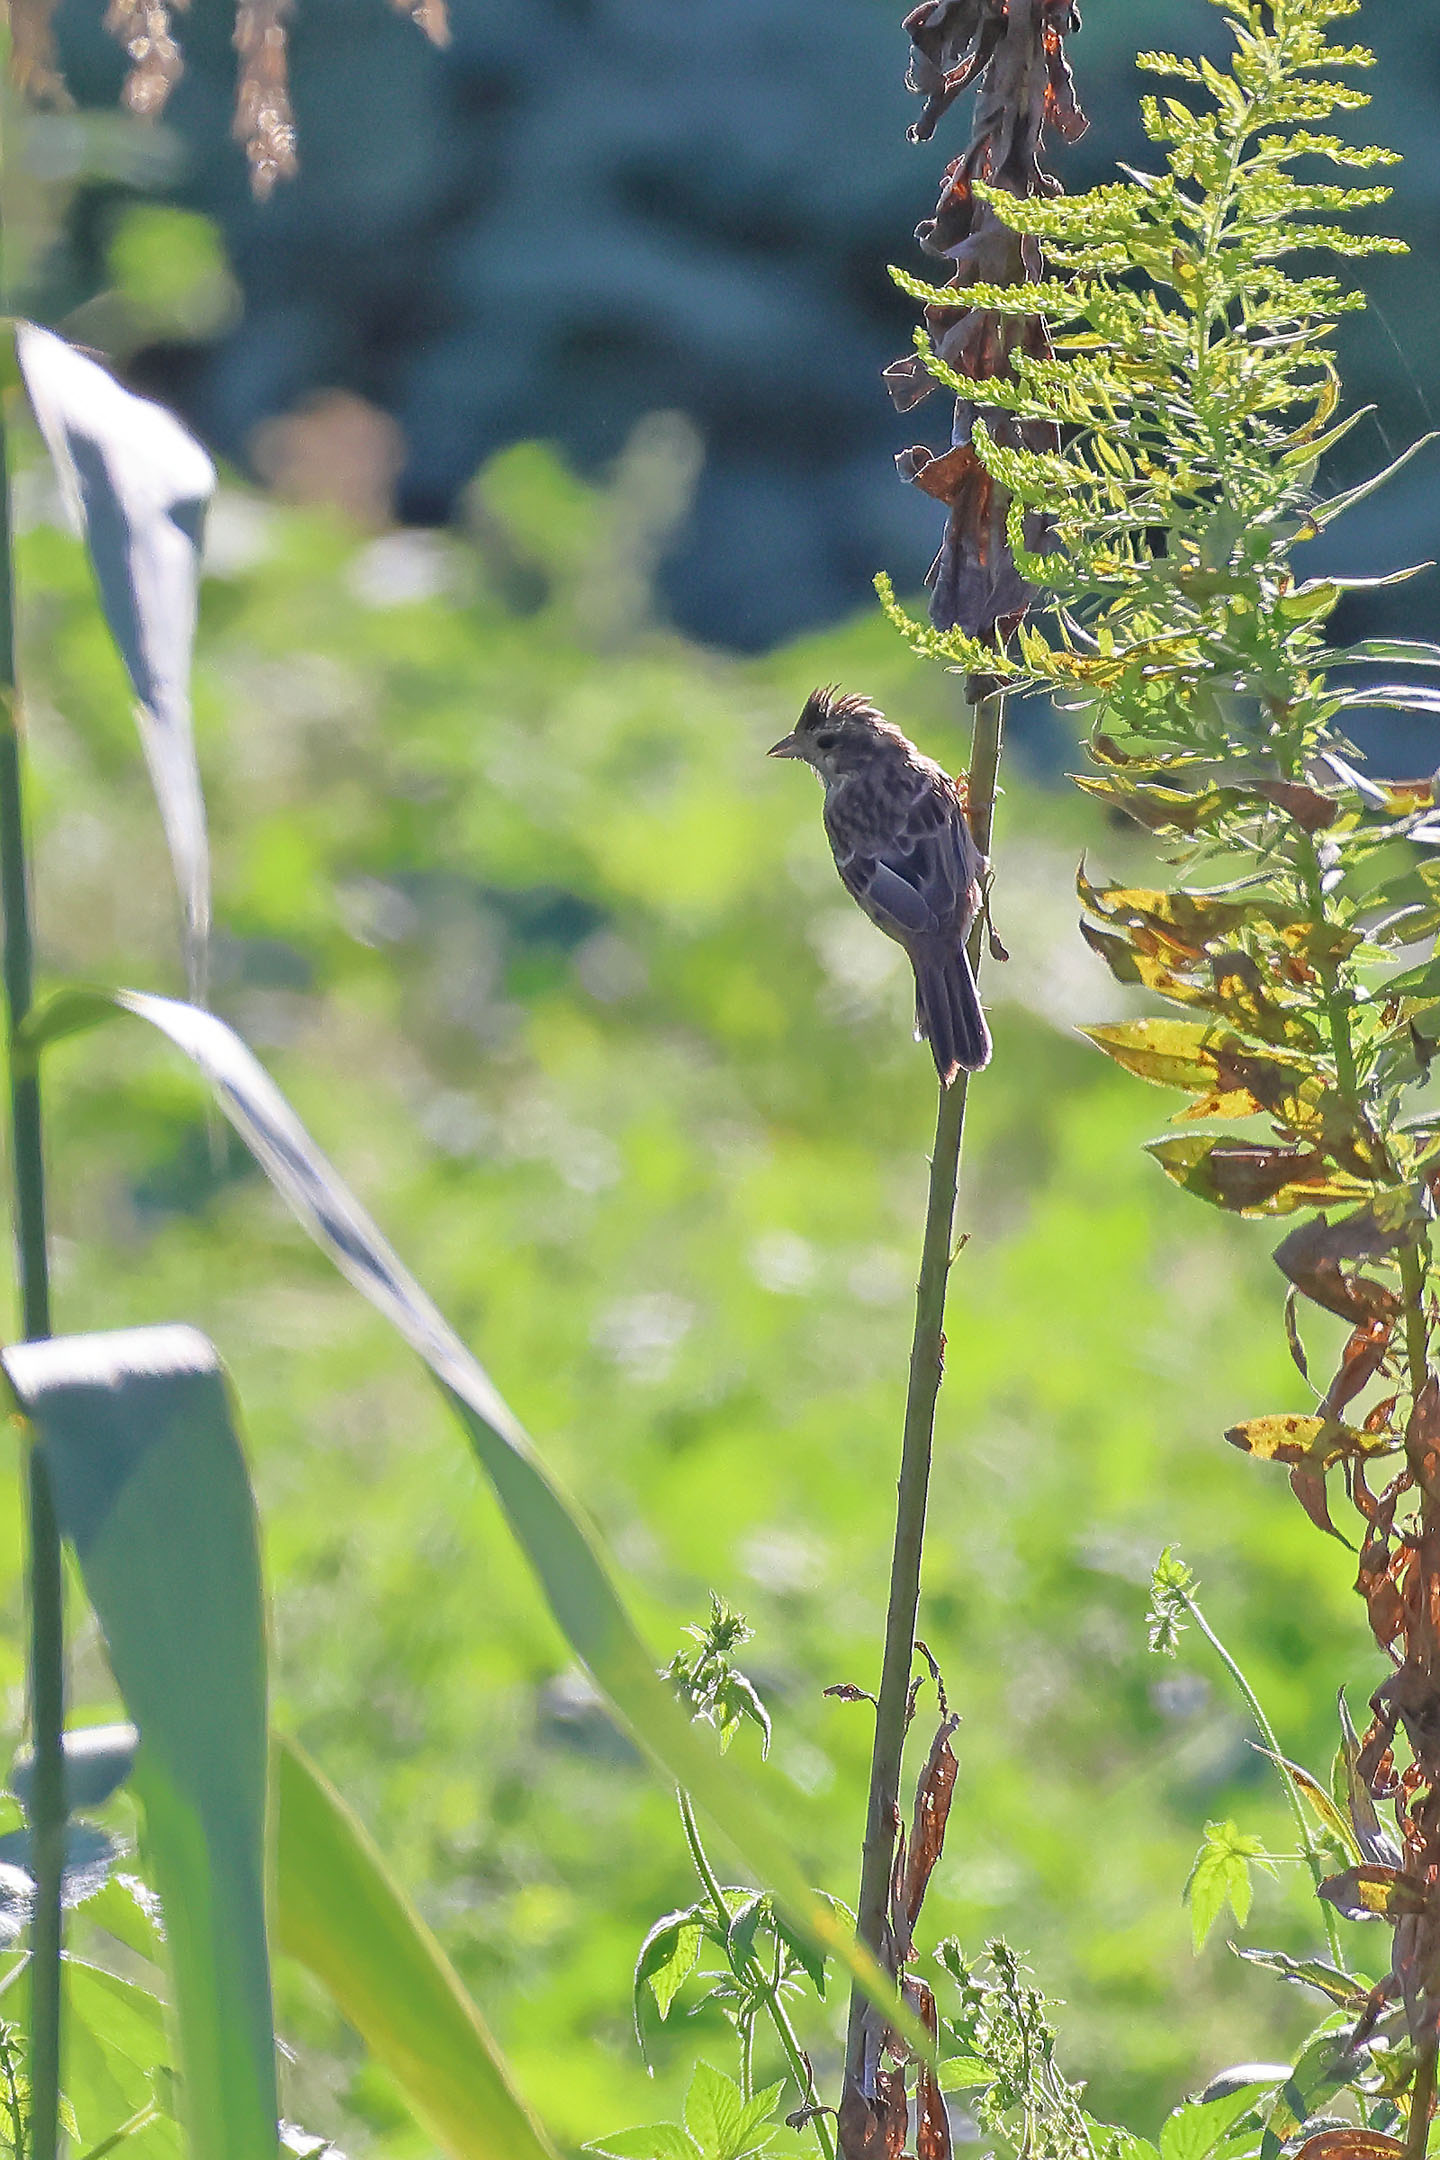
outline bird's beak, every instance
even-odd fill
[[[772,757],[789,758],[803,757],[803,751],[796,736],[793,732],[771,747],[767,754]]]

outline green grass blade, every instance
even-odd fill
[[[115,1681],[141,1736],[131,1783],[144,1811],[146,1843],[165,1916],[182,2083],[182,2105],[192,2160],[275,2160],[277,2111],[264,1898],[266,1682],[262,1594],[253,1499],[218,1360],[209,1340],[190,1328],[172,1326],[19,1345],[3,1354],[11,1384],[47,1455],[62,1529],[75,1548],[90,1599],[106,1636]]]
[[[217,480],[209,456],[169,412],[123,388],[105,369],[50,332],[24,322],[15,325],[16,356],[33,411],[91,558],[103,613],[136,692],[138,729],[161,815],[183,911],[190,994],[204,1002],[211,907],[206,814],[194,747],[189,682],[197,610],[203,518]]]
[[[416,2119],[451,2160],[554,2160],[554,2151],[518,2095],[483,2021],[437,1942],[406,1899],[362,1825],[294,1742],[277,1736],[273,1751],[276,1857],[276,1931],[279,1944],[324,1983],[347,2019],[398,2083]]]
[[[256,1059],[228,1026],[211,1014],[177,1002],[129,991],[115,993],[117,1004],[165,1033],[205,1074],[222,1109],[275,1187],[344,1276],[384,1314],[429,1367],[464,1428],[570,1645],[663,1775],[688,1789],[742,1861],[775,1895],[799,1933],[819,1953],[837,1958],[920,2053],[933,2056],[933,2043],[829,1905],[809,1888],[786,1843],[735,1771],[699,1739],[655,1669],[588,1530],[542,1465],[529,1438],[482,1369],[355,1200]]]

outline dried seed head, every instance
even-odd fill
[[[9,0],[10,58],[11,76],[18,90],[39,102],[67,107],[70,101],[54,61],[53,19],[59,0]]]
[[[292,177],[297,169],[295,128],[289,94],[286,22],[293,0],[237,0],[234,44],[240,59],[233,135],[243,145],[250,168],[253,191],[260,200],[268,197],[278,179]]]
[[[443,46],[449,43],[450,34],[446,0],[391,0],[399,12],[410,17],[434,45]]]
[[[119,41],[132,63],[121,93],[126,108],[143,117],[154,118],[161,112],[184,65],[180,49],[171,34],[171,6],[168,0],[110,0],[104,27]],[[173,0],[176,7],[188,6],[188,0]]]

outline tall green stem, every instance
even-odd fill
[[[930,1180],[906,1403],[882,1673],[877,1705],[857,1915],[858,1939],[882,1960],[888,1932],[888,1901],[897,1830],[900,1778],[914,1646],[936,1404],[943,1371],[945,1302],[951,1263],[959,1161],[967,1106],[969,1074],[962,1072],[950,1087],[941,1089]],[[976,702],[970,777],[970,820],[981,853],[989,854],[1004,717],[1004,694],[994,691]],[[856,2084],[863,2072],[866,2000],[857,1988],[851,1994],[846,2065],[847,2086]],[[978,972],[984,925],[977,919],[968,944],[972,965]]]
[[[780,1990],[778,1970],[774,1979],[765,1973],[754,1953],[743,1967],[744,1975],[761,1994],[803,2102],[809,2107],[816,2099],[811,2068],[792,2025]],[[707,1855],[689,1795],[681,1788],[676,1792],[684,1831],[691,1858],[721,1928],[728,1931],[731,1916],[722,1889]],[[821,2111],[810,2115],[810,2125],[824,2160],[835,2160],[835,2145],[828,2121]]]
[[[1242,1669],[1209,1624],[1197,1601],[1187,1593],[1183,1599],[1189,1616],[1237,1686],[1259,1730],[1266,1749],[1281,1778],[1302,1851],[1318,1893],[1328,1871],[1316,1837],[1289,1773],[1285,1770],[1278,1741],[1263,1706]],[[1335,1967],[1346,1970],[1334,1909],[1322,1898],[1320,1906],[1328,1947]]]
[[[55,2160],[58,2145],[61,1995],[61,1899],[65,1821],[63,1754],[63,1581],[60,1536],[46,1460],[33,1444],[28,1457],[30,1640],[30,1712],[35,1761],[31,1830],[35,1893],[31,1931],[30,2160]],[[13,562],[7,442],[0,413],[0,922],[0,949],[10,1081],[10,1166],[23,1335],[32,1340],[51,1333],[40,1090],[34,1062],[17,1048],[17,1033],[32,1003],[33,955],[15,664]]]

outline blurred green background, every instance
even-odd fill
[[[869,1737],[866,1711],[822,1699],[829,1682],[875,1683],[934,1075],[910,1037],[904,960],[849,905],[832,873],[809,778],[762,757],[817,679],[863,684],[952,764],[964,754],[955,684],[911,661],[873,617],[759,661],[724,660],[652,627],[637,604],[634,489],[585,492],[547,451],[521,449],[486,470],[478,495],[489,546],[405,534],[370,538],[227,487],[217,506],[202,625],[197,714],[217,852],[217,999],[480,1355],[614,1552],[660,1663],[718,1588],[756,1623],[749,1663],[777,1721],[764,1783],[819,1883],[852,1896]],[[1231,1814],[1283,1853],[1291,1832],[1226,1684],[1198,1651],[1161,1666],[1144,1651],[1145,1577],[1163,1541],[1178,1538],[1291,1750],[1328,1760],[1336,1683],[1374,1683],[1345,1555],[1315,1536],[1279,1482],[1223,1445],[1236,1416],[1298,1405],[1265,1227],[1226,1223],[1172,1191],[1137,1150],[1172,1104],[1110,1068],[1072,1028],[1124,1008],[1072,929],[1074,864],[1135,872],[1146,858],[1074,795],[1039,789],[1016,761],[998,819],[996,917],[1014,958],[992,974],[997,1058],[975,1091],[922,1621],[964,1720],[961,1785],[927,1930],[1010,1934],[1065,2003],[1067,2058],[1102,2110],[1150,2127],[1168,2099],[1223,2064],[1285,2049],[1302,2006],[1217,1945],[1194,1961],[1179,1893],[1204,1820]],[[49,1092],[59,1322],[67,1331],[185,1317],[215,1335],[240,1392],[265,1522],[280,1712],[359,1807],[486,2007],[535,2102],[572,2141],[654,2115],[724,2034],[711,2011],[658,2037],[659,2089],[649,2087],[629,2030],[628,1971],[647,1921],[688,1896],[673,1800],[634,1759],[567,1660],[466,1453],[422,1376],[211,1131],[192,1075],[138,1030],[77,1041],[54,1055]],[[179,987],[167,868],[127,709],[78,555],[35,468],[21,476],[24,645],[36,793],[38,918],[47,975]],[[291,1974],[281,1988],[291,2113],[358,2154],[425,2150],[326,2006]],[[1304,1949],[1317,1933],[1294,1875],[1260,1890],[1249,1940]],[[18,1721],[20,1615],[10,1522],[5,1657]],[[107,1700],[99,1646],[81,1638],[81,1710]],[[540,597],[521,615],[499,589],[521,566]]]
[[[883,560],[914,597],[931,528],[855,507],[892,490],[883,422],[845,436],[861,495],[808,484],[815,438],[773,413],[764,426],[802,470],[729,523],[714,512],[715,427],[669,380],[640,375],[587,432],[523,406],[513,440],[456,464],[447,529],[394,528],[401,403],[319,342],[313,380],[344,391],[270,444],[280,485],[345,508],[288,505],[228,477],[212,521],[196,712],[217,862],[216,999],[481,1358],[604,1536],[661,1664],[717,1589],[756,1624],[747,1662],[776,1719],[762,1785],[824,1888],[854,1896],[869,1713],[822,1698],[830,1682],[876,1683],[934,1075],[910,1037],[905,962],[845,901],[828,859],[813,785],[762,757],[817,681],[862,687],[951,766],[966,754],[958,683],[910,659],[855,595]],[[1227,1682],[1190,1638],[1175,1665],[1145,1654],[1146,1579],[1161,1545],[1177,1540],[1292,1754],[1324,1767],[1342,1680],[1358,1706],[1379,1675],[1344,1553],[1309,1528],[1278,1475],[1241,1460],[1220,1436],[1238,1417],[1300,1406],[1266,1226],[1227,1223],[1172,1190],[1138,1151],[1175,1105],[1112,1069],[1074,1030],[1129,1008],[1074,931],[1073,871],[1149,874],[1146,848],[1054,780],[1069,751],[1053,718],[1020,713],[997,826],[996,921],[1013,958],[989,974],[997,1059],[973,1095],[922,1622],[965,1723],[948,1851],[926,1902],[926,1936],[1008,1934],[1059,1997],[1067,2063],[1098,2111],[1150,2133],[1167,2104],[1224,2064],[1284,2054],[1310,2006],[1215,1943],[1195,1960],[1180,1892],[1204,1822],[1230,1816],[1283,1854],[1294,1833]],[[570,1666],[463,1447],[425,1382],[211,1125],[191,1074],[137,1028],[58,1050],[49,1082],[58,1323],[68,1331],[184,1317],[212,1332],[238,1384],[266,1529],[279,1712],[358,1807],[483,2004],[534,2103],[568,2144],[669,2110],[697,2053],[726,2059],[719,2015],[683,1996],[646,2076],[629,2027],[629,1970],[648,1921],[691,1895],[675,1810]],[[37,307],[153,378],[233,369],[283,423],[293,390],[253,362],[257,261],[308,298],[332,224],[292,249],[317,189],[345,205],[329,156],[416,149],[404,130],[319,128],[300,185],[265,212],[199,203],[182,102],[170,138],[108,113],[26,121],[10,224]],[[119,673],[45,471],[28,453],[16,480],[39,925],[46,976],[182,987],[167,867]],[[302,1975],[281,1971],[287,2112],[359,2157],[424,2154],[392,2091]],[[1074,53],[1097,124],[1086,153],[1097,175],[1126,139],[1134,42],[1187,41],[1212,11],[1098,7]],[[907,159],[906,200],[839,208],[827,279],[904,252],[940,161],[905,149],[894,22],[869,0],[840,12],[890,53],[884,124]],[[822,347],[846,377],[829,442],[896,343],[892,317],[808,316],[798,287],[789,384]],[[1350,334],[1362,381],[1433,365],[1413,263],[1379,327]],[[1402,45],[1437,33],[1378,0],[1365,28],[1392,56],[1384,117],[1414,119],[1435,88]],[[1260,1885],[1246,1942],[1309,1952],[1320,1934],[1294,1868]],[[772,650],[677,570],[699,550],[724,591],[767,593],[772,629],[812,626]],[[15,1482],[5,1483],[4,1676],[12,1728],[22,1716]],[[223,130],[204,68],[225,59],[212,12],[193,12],[195,122]],[[720,399],[740,433],[766,406],[737,330]],[[1377,511],[1386,569],[1429,516],[1424,486]],[[1435,177],[1424,156],[1401,172],[1410,229],[1423,239]],[[80,1713],[110,1700],[94,1634],[76,1646]],[[800,524],[855,561],[806,584]],[[833,2080],[842,2005],[803,2035]],[[594,279],[631,293],[620,254],[599,253]],[[316,1],[298,16],[315,39],[340,19]],[[374,43],[415,38],[376,4]],[[65,36],[103,51],[72,6]]]

